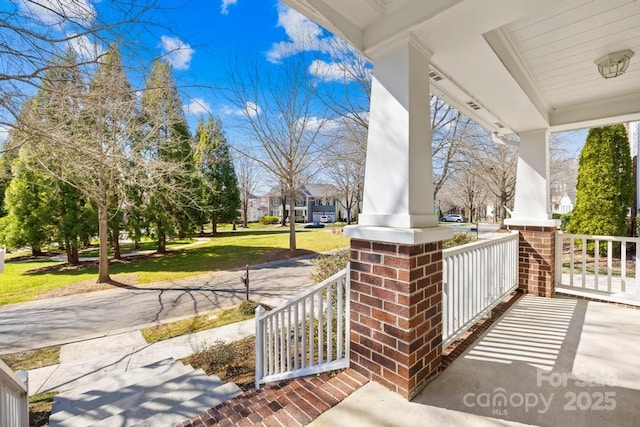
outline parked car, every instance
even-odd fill
[[[465,220],[463,216],[459,214],[448,214],[444,216],[440,219],[440,220],[444,222],[456,222],[460,223],[465,222]]]
[[[318,222],[312,222],[314,223],[309,223],[305,225],[304,224],[304,228],[323,228],[326,226],[322,223]]]
[[[327,223],[331,222],[331,221],[330,217],[326,215],[322,215],[321,217],[320,215],[320,222],[323,223]]]

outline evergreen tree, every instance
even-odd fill
[[[81,113],[81,98],[86,95],[86,89],[78,68],[76,54],[72,49],[68,49],[63,57],[54,59],[46,71],[39,90],[35,97],[31,111],[32,119],[36,120],[46,128],[70,138],[74,137]],[[56,228],[57,240],[66,251],[68,263],[79,264],[79,246],[97,232],[97,218],[93,207],[76,187],[65,179],[61,164],[49,157],[40,158],[33,168],[34,173],[50,176],[52,220]]]
[[[230,147],[224,134],[220,120],[209,117],[206,122],[202,119],[199,120],[196,132],[196,144],[195,155],[196,169],[199,173],[202,187],[202,199],[201,204],[206,216],[211,222],[213,236],[217,231],[217,223],[232,222],[237,218],[241,203],[237,177],[230,153]]]
[[[6,190],[5,206],[9,214],[2,218],[2,226],[0,226],[0,234],[4,243],[11,249],[27,246],[31,247],[33,257],[43,255],[42,248],[52,242],[55,235],[55,228],[53,224],[53,212],[51,202],[54,196],[51,192],[52,186],[51,180],[43,174],[35,173],[28,163],[35,161],[29,157],[24,148],[18,159],[13,163],[12,172],[14,177]]]
[[[53,212],[53,220],[56,227],[57,239],[65,249],[68,262],[72,264],[79,264],[79,248],[87,241],[98,232],[98,219],[97,212],[93,206],[89,203],[78,189],[71,185],[63,182],[58,182],[54,189],[55,193],[51,205]]]
[[[146,82],[146,90],[142,97],[142,106],[143,120],[147,127],[143,149],[147,156],[166,164],[181,164],[186,165],[192,163],[191,138],[174,79],[168,62],[162,60],[154,63],[149,77]],[[158,243],[157,250],[160,254],[166,252],[166,241],[168,236],[185,236],[193,224],[191,212],[187,207],[190,201],[189,190],[193,185],[190,181],[192,178],[191,174],[186,174],[184,169],[167,168],[167,172],[161,179],[167,182],[178,181],[185,190],[180,194],[170,194],[165,191],[157,191],[147,188],[147,215]]]
[[[625,223],[629,208],[632,204],[633,194],[632,168],[628,138],[623,124],[590,129],[585,144],[580,155],[576,192],[576,205],[567,228],[568,233],[616,236],[624,236],[627,232]]]

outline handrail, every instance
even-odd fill
[[[349,367],[349,276],[348,267],[315,286],[301,293],[267,313],[262,306],[257,307],[255,316],[256,328],[256,368],[255,383],[256,389],[263,383],[299,377]]]
[[[485,315],[508,293],[518,287],[518,232],[504,236],[484,241],[475,242],[443,250],[443,313],[442,317],[443,327],[443,346],[447,346]]]
[[[279,311],[292,306],[296,303],[310,295],[316,293],[320,290],[324,289],[328,283],[334,282],[344,277],[346,273],[346,269],[343,269],[326,279],[320,283],[296,295],[290,299],[283,302],[271,310],[265,313],[262,317],[262,319],[270,317],[274,315]]]
[[[635,237],[570,234],[559,232],[556,241],[556,265],[555,284],[556,292],[577,296],[591,297],[608,301],[640,306],[640,254],[640,238]]]
[[[0,426],[7,427],[27,427],[29,423],[28,390],[28,377],[27,373],[21,371],[16,374],[0,359]]]

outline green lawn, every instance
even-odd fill
[[[171,250],[173,248],[180,246],[191,244],[197,242],[193,239],[181,239],[183,240],[167,241],[167,249]],[[143,241],[139,243],[139,251],[155,250],[157,247],[157,242],[153,241]],[[84,250],[80,251],[80,257],[98,257],[98,247]],[[121,253],[123,255],[133,251],[133,243],[122,243],[120,247]],[[109,256],[113,255],[113,251],[111,247],[109,250]]]
[[[213,271],[262,263],[266,256],[288,248],[289,237],[287,230],[272,227],[268,228],[231,231],[221,231],[219,235],[208,242],[163,256],[125,263],[112,264],[109,269],[113,279],[117,281],[120,275],[135,275],[139,284],[185,277]],[[28,301],[45,292],[82,281],[95,279],[97,275],[97,267],[86,267],[62,271],[34,272],[34,270],[63,263],[39,260],[20,262],[6,262],[4,271],[0,276],[0,305],[5,304]],[[297,248],[320,252],[347,246],[349,241],[336,229],[306,229],[297,231]]]

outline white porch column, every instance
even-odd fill
[[[555,279],[555,239],[557,226],[560,221],[551,219],[550,188],[549,159],[549,133],[548,129],[544,129],[520,133],[520,138],[514,210],[511,219],[505,220],[505,224],[512,230],[519,230],[519,287],[528,293],[539,296],[551,297],[554,293]]]
[[[450,228],[438,228],[438,216],[434,214],[429,93],[429,64],[430,50],[416,39],[410,35],[378,49],[371,54],[374,63],[364,190],[363,210],[359,217],[359,225],[347,227],[344,234],[353,238],[407,244],[416,244],[442,240],[451,236]]]
[[[363,206],[358,225],[345,227],[345,235],[351,237],[350,266],[351,293],[350,298],[350,364],[353,369],[409,399],[416,395],[429,380],[440,371],[442,344],[442,240],[453,235],[450,227],[439,227],[433,204],[432,159],[429,96],[429,50],[409,35],[372,53],[374,65]]]
[[[505,224],[517,226],[521,225],[550,227],[555,227],[559,222],[551,219],[550,188],[549,159],[549,129],[541,129],[518,134],[520,138],[514,208],[510,219],[505,220]]]

